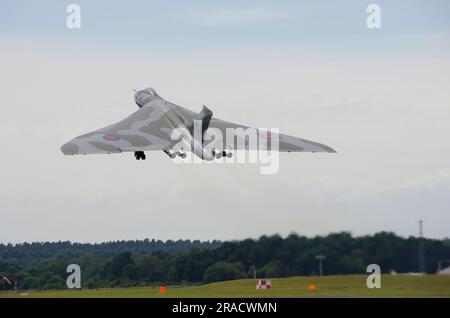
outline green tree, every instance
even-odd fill
[[[169,268],[168,273],[168,277],[167,277],[169,282],[179,282],[181,279],[176,268],[173,266]]]
[[[123,269],[123,277],[131,281],[135,281],[139,280],[140,276],[140,274],[138,266],[133,263],[128,263]]]
[[[131,252],[123,252],[113,257],[111,261],[106,264],[103,272],[104,276],[114,278],[120,278],[122,277],[124,268],[129,264],[134,264],[134,262],[131,256]]]
[[[137,260],[136,264],[138,268],[140,277],[144,280],[151,281],[157,281],[162,280],[163,276],[163,265],[161,261],[158,257],[154,256],[143,256]]]
[[[263,266],[258,272],[258,275],[261,276],[269,278],[277,277],[281,277],[283,275],[282,264],[281,262],[276,260],[277,261],[272,261]]]
[[[207,283],[212,282],[231,280],[237,279],[241,278],[245,276],[245,274],[239,271],[238,265],[234,263],[224,262],[216,262],[216,263],[208,267],[205,272],[203,281]]]

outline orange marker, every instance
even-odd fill
[[[164,286],[160,286],[159,289],[160,294],[161,293],[165,293],[166,291],[166,287]]]
[[[317,288],[315,284],[309,284],[307,288],[308,290],[313,291],[311,290],[316,290],[316,288]]]

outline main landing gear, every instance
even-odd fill
[[[233,153],[227,150],[220,151],[212,150],[211,154],[217,159],[219,159],[223,157],[230,158],[233,156]]]
[[[167,150],[163,150],[171,159],[175,159],[177,156],[183,159],[184,159],[188,156],[187,155],[184,151],[180,150],[182,151],[172,152]]]
[[[138,160],[145,160],[146,158],[146,156],[144,152],[142,151],[136,151],[135,150],[134,155],[137,161]]]

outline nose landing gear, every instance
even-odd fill
[[[146,158],[146,156],[144,152],[142,151],[136,151],[135,150],[134,155],[137,161],[138,160],[145,160]]]

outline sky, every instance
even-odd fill
[[[424,219],[424,236],[438,238],[450,237],[450,75],[450,1],[128,1],[0,1],[0,129],[2,155],[0,159],[0,242],[60,241],[96,242],[127,239],[241,239],[263,235],[296,233],[310,236],[342,231],[363,235],[392,230],[401,236],[418,235],[418,219]],[[207,104],[217,118],[255,127],[279,128],[281,132],[323,143],[337,150],[337,154],[281,153],[279,173],[261,176],[259,164],[207,165],[174,164],[163,152],[148,152],[146,161],[135,161],[132,153],[114,155],[64,156],[59,147],[72,138],[118,121],[136,110],[132,90],[150,87],[170,101],[196,111]],[[381,29],[369,29],[366,24],[368,4],[377,3],[381,9]],[[67,5],[77,3],[81,9],[81,29],[67,29]]]

